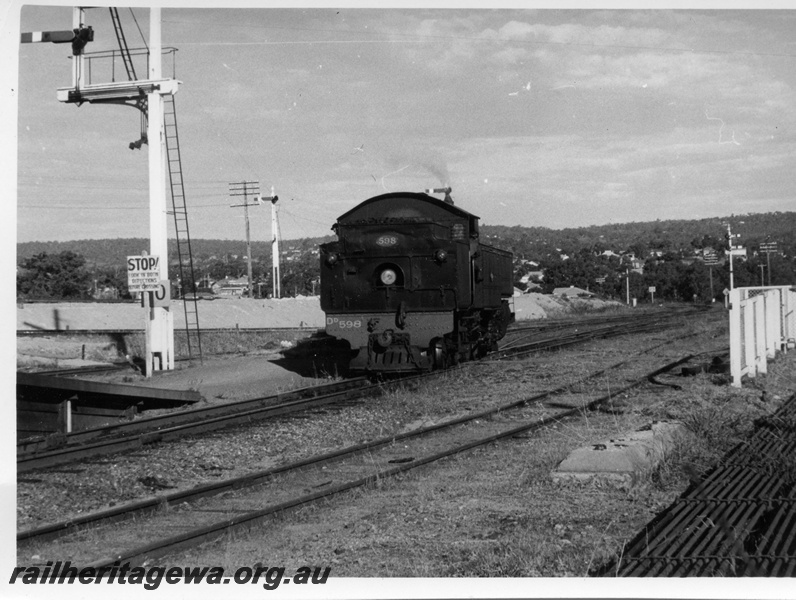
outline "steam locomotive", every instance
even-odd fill
[[[326,316],[326,334],[350,344],[351,355],[350,371],[380,373],[422,371],[445,368],[452,364],[480,357],[495,347],[515,317],[508,302],[513,293],[512,253],[480,243],[477,216],[454,206],[449,187],[420,193],[404,192],[383,194],[366,200],[341,216],[332,228],[339,239],[320,246],[321,306]],[[429,193],[445,193],[444,201],[434,197]]]

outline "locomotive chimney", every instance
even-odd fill
[[[450,194],[453,188],[449,187],[437,188],[432,188],[424,190],[427,193],[443,193],[445,194],[444,198],[444,202],[453,205],[454,203]]]

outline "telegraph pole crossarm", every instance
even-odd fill
[[[718,257],[716,251],[712,249],[703,249],[703,257],[705,265],[709,267],[710,288],[711,302],[715,302],[715,297],[713,279],[712,270],[714,266],[718,265]]]
[[[230,196],[235,197],[244,196],[243,204],[239,204],[229,205],[233,208],[238,207],[244,207],[245,228],[247,249],[247,260],[248,292],[250,298],[253,298],[252,266],[251,253],[250,228],[248,207],[257,205],[255,203],[249,203],[249,196],[256,198],[259,194],[259,182],[255,181],[243,181],[229,184]]]

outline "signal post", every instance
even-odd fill
[[[148,108],[147,131],[149,155],[150,234],[150,254],[160,258],[158,269],[159,279],[167,281],[165,286],[167,301],[158,305],[153,300],[148,307],[146,326],[146,373],[148,377],[153,370],[174,370],[174,333],[173,314],[170,309],[170,285],[168,281],[168,240],[165,164],[165,141],[163,107],[163,100],[160,89],[153,87],[147,95]],[[150,43],[149,80],[157,81],[162,78],[161,59],[161,9],[153,7],[150,11]]]
[[[170,311],[170,286],[168,280],[168,270],[166,180],[166,161],[164,123],[163,94],[176,94],[179,83],[175,78],[162,78],[161,57],[161,9],[157,7],[150,8],[150,45],[148,79],[97,83],[90,81],[90,75],[85,71],[84,46],[95,39],[93,29],[85,24],[85,7],[76,7],[73,11],[73,31],[30,32],[21,34],[21,43],[41,42],[71,43],[73,58],[72,87],[57,89],[57,100],[80,105],[86,102],[134,106],[144,111],[147,117],[147,141],[149,152],[150,252],[134,259],[146,256],[157,261],[148,263],[152,276],[157,278],[157,289],[138,289],[133,285],[132,291],[142,291],[143,305],[147,308],[146,327],[146,375],[151,376],[152,371],[174,369],[174,340],[173,315]],[[141,94],[146,94],[146,108],[142,108]]]

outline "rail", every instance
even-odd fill
[[[642,385],[649,379],[692,359],[694,355],[687,355],[653,370],[582,404],[551,407],[543,404],[547,400],[572,389],[572,382],[557,388],[424,427],[382,437],[302,459],[297,462],[246,475],[142,500],[93,513],[76,516],[64,521],[18,532],[17,541],[43,541],[72,535],[90,527],[139,518],[165,508],[160,514],[167,519],[171,509],[180,506],[183,517],[191,508],[186,504],[218,496],[219,506],[206,504],[196,508],[197,516],[191,518],[192,525],[182,524],[183,532],[166,538],[176,527],[161,527],[160,535],[147,540],[146,546],[134,546],[93,562],[89,566],[98,567],[118,561],[136,563],[208,541],[235,528],[243,529],[279,513],[407,472],[412,469],[494,442],[511,439],[522,433],[536,431],[567,419],[579,418],[617,395]],[[280,478],[278,484],[280,501],[253,510],[223,509],[224,493],[273,482],[276,475]],[[291,485],[287,474],[324,464],[325,478],[332,477],[336,485],[307,495],[306,481]],[[411,459],[404,456],[409,440],[441,434],[467,424],[478,424],[467,428],[469,435],[454,434],[452,440],[423,447],[413,447]],[[344,463],[340,472],[332,475],[332,464],[362,453],[369,455],[365,465],[354,469]],[[594,381],[606,372],[626,365],[629,361],[624,360],[582,377],[581,381]],[[512,411],[530,411],[523,418],[506,423],[489,417]],[[233,514],[215,522],[196,522],[204,513]],[[112,529],[113,544],[118,544],[117,529]],[[375,453],[381,449],[389,456],[379,459]],[[141,528],[146,524],[139,519],[134,526]],[[401,456],[392,457],[397,450]],[[264,495],[258,494],[260,503]]]

